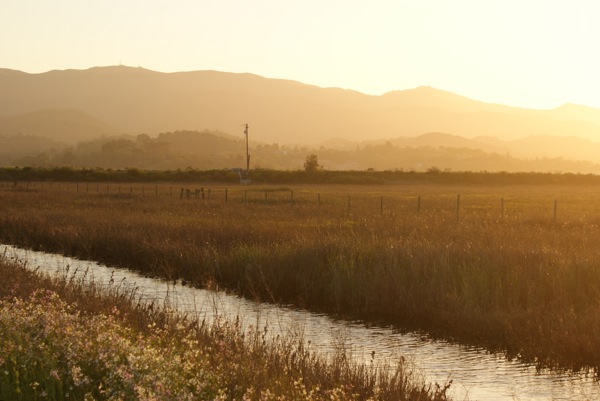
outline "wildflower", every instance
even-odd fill
[[[49,374],[49,376],[57,380],[60,380],[59,374],[57,369],[52,369]]]

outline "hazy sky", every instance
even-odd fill
[[[143,0],[0,0],[0,67],[35,73],[56,69],[85,69],[90,67],[123,64],[165,72],[207,70],[253,73],[267,77],[291,79],[318,86],[347,88],[374,95],[426,85],[480,100],[534,108],[552,108],[568,102],[600,107],[600,22],[600,1],[594,0],[309,0]]]

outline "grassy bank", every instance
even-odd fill
[[[265,339],[265,333],[252,328],[243,333],[237,323],[223,320],[209,324],[187,319],[137,301],[135,294],[83,284],[69,278],[53,279],[36,275],[20,266],[0,258],[0,274],[11,279],[0,281],[0,399],[5,400],[244,400],[439,400],[446,400],[444,388],[426,386],[400,364],[391,375],[382,370],[348,364],[349,358],[341,351],[329,362],[309,351],[300,338]]]
[[[199,285],[217,285],[257,299],[294,304],[306,308],[426,330],[448,338],[507,351],[511,355],[545,365],[575,368],[600,366],[600,255],[596,248],[600,230],[599,192],[590,187],[528,187],[424,186],[361,188],[359,197],[353,187],[302,187],[295,190],[295,203],[275,201],[276,191],[265,202],[261,194],[252,202],[230,194],[228,203],[214,199],[180,199],[174,196],[139,196],[139,192],[101,193],[26,191],[3,190],[0,197],[0,241],[102,261],[173,279],[183,278]],[[553,201],[560,198],[558,219],[553,212]],[[417,196],[423,201],[418,214],[415,207]]]

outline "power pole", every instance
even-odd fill
[[[248,125],[246,122],[244,133],[246,137],[246,152],[247,160],[246,175],[248,178],[249,174],[249,170],[250,158],[249,152],[248,137]]]

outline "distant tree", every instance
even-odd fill
[[[318,158],[316,154],[309,154],[306,158],[304,165],[304,168],[305,172],[310,173],[314,173],[319,171],[323,169],[323,166],[319,165]]]

